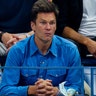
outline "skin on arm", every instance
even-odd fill
[[[96,58],[96,42],[87,37],[80,34],[71,28],[69,27],[65,27],[62,34],[64,38],[65,37],[70,38],[71,39],[86,46],[89,52]]]
[[[7,40],[7,46],[10,47],[14,44],[15,41],[15,43],[21,40],[26,38],[27,37],[26,34],[30,36],[34,34],[34,31],[31,31],[27,33],[22,34],[24,33],[20,34],[11,34],[13,35],[13,39],[12,37],[8,42]]]
[[[22,34],[11,34],[6,32],[3,34],[1,39],[3,43],[8,49],[9,50],[12,45],[13,45],[17,42],[21,40],[26,38],[26,34],[30,36],[34,34],[34,31],[31,31],[29,32],[25,34],[26,33]]]
[[[8,41],[13,38],[12,34],[6,32],[4,33],[3,34],[1,39],[3,43],[4,45],[5,43],[5,47],[7,45],[7,41]]]
[[[30,36],[34,34],[34,31],[30,31],[29,33],[28,31],[28,35],[30,35]]]

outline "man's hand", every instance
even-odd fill
[[[18,34],[12,34],[13,39],[12,37],[9,41],[8,40],[6,45],[7,47],[8,48],[9,48],[17,42],[27,37],[26,36],[26,35],[21,34],[17,35]]]
[[[13,38],[12,34],[6,32],[6,33],[3,34],[1,39],[3,43],[3,45],[4,43],[6,47],[8,41],[12,38]]]
[[[9,48],[17,42],[21,40],[26,38],[26,34],[12,34],[6,32],[6,33],[3,34],[1,39],[4,45],[9,49],[11,49]],[[31,31],[27,33],[27,34],[31,35],[30,36],[34,34],[34,31]]]
[[[56,96],[56,95],[58,92],[59,91],[58,88],[53,86],[51,82],[53,81],[49,80],[46,80],[40,79],[34,84],[37,86],[36,95],[39,96]]]
[[[24,34],[23,36],[21,35],[11,34],[6,32],[6,33],[3,34],[1,39],[2,39],[3,44],[8,48],[15,44],[16,42],[26,37]]]
[[[86,45],[87,48],[91,55],[92,54],[96,59],[96,41],[94,41],[90,39],[88,39]]]

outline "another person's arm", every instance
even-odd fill
[[[0,31],[0,41],[8,48],[9,48],[17,42],[23,39],[28,37],[29,36],[33,35],[34,33],[34,31],[31,31],[27,33],[17,34],[11,34],[7,32],[4,32]]]
[[[31,31],[27,33],[17,34],[12,34],[13,36],[13,38],[6,42],[8,43],[6,44],[8,48],[9,48],[17,42],[30,36],[34,34],[34,31]]]
[[[80,43],[86,46],[91,54],[95,57],[96,57],[96,42],[87,37],[84,36],[80,34],[76,31],[72,28],[76,28],[77,31],[79,26],[80,20],[81,22],[82,15],[81,13],[82,9],[75,6],[78,6],[78,0],[76,4],[76,1],[74,5],[70,5],[73,4],[72,2],[67,0],[62,0],[60,3],[59,0],[53,0],[53,2],[55,2],[59,8],[60,9],[59,12],[59,16],[57,26],[58,24],[57,31],[58,29],[57,33],[58,32],[57,34],[61,35],[61,36],[69,38],[76,41],[78,43]],[[72,24],[75,26],[71,27],[69,26],[72,26]],[[77,9],[75,10],[74,8],[76,7]],[[76,18],[73,17],[76,16]],[[81,6],[80,3],[79,5]],[[73,10],[75,11],[70,11]],[[76,27],[77,25],[78,27]]]
[[[86,46],[91,54],[95,57],[96,57],[96,42],[87,37],[82,35],[71,28],[69,27],[65,27],[63,31],[63,35],[62,33],[63,37],[66,37],[76,41],[77,42],[82,44]]]

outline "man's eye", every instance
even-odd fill
[[[56,22],[50,22],[50,25],[52,25],[56,24]]]
[[[53,25],[57,23],[54,21],[51,22],[49,22],[49,25]],[[43,25],[47,24],[47,22],[39,22]]]
[[[45,22],[39,22],[44,25],[45,24],[47,23]]]

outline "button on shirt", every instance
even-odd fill
[[[61,37],[54,35],[52,41],[52,43],[46,55],[43,55],[40,51],[36,45],[34,41],[34,35],[30,37],[15,44],[11,49],[8,54],[8,55],[5,67],[10,67],[9,69],[7,68],[4,71],[2,79],[2,82],[0,86],[0,91],[1,89],[0,95],[2,96],[3,93],[3,95],[16,96],[27,96],[28,85],[34,85],[38,78],[49,79],[53,80],[52,81],[53,86],[58,86],[59,84],[60,83],[66,81],[65,87],[68,88],[74,88],[75,90],[80,92],[81,85],[81,71],[78,69],[66,69],[62,67],[72,67],[81,66],[81,63],[79,53],[76,46],[74,44],[67,40]]]

